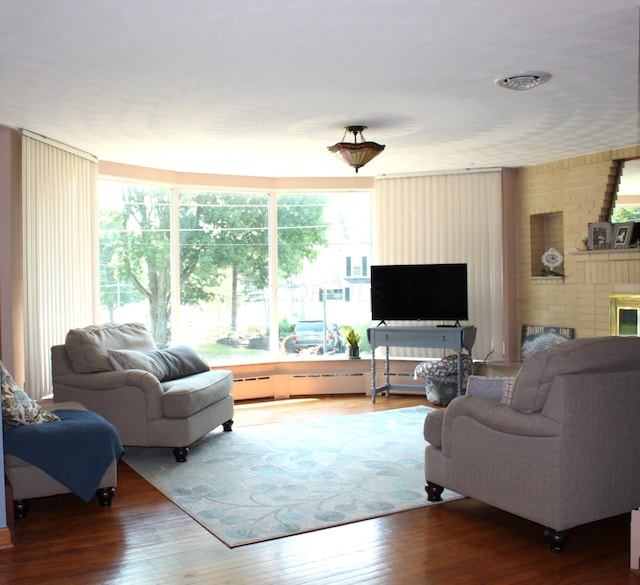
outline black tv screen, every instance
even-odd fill
[[[371,298],[372,320],[382,321],[393,320],[459,321],[468,319],[468,285],[466,264],[422,264],[420,265],[383,265],[371,266]]]

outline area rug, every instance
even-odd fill
[[[430,408],[423,406],[406,408],[353,415],[324,417],[308,420],[247,427],[238,426],[231,432],[214,431],[192,446],[187,463],[176,463],[169,449],[126,447],[124,461],[229,547],[233,547],[359,521],[429,505],[424,488],[424,454],[423,421]],[[445,490],[443,501],[460,498],[458,494]]]

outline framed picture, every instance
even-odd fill
[[[588,247],[590,250],[610,248],[612,239],[612,224],[607,222],[594,222],[588,224]]]
[[[547,349],[554,345],[574,339],[574,329],[569,327],[555,326],[523,325],[522,329],[521,346],[521,360],[525,359],[534,353]]]
[[[613,229],[613,238],[612,240],[614,248],[627,248],[630,246],[631,240],[634,230],[634,222],[626,222],[624,223],[614,224]]]

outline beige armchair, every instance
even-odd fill
[[[69,330],[64,345],[54,346],[51,350],[54,401],[77,401],[88,409],[100,414],[116,427],[124,445],[139,446],[172,447],[177,461],[186,461],[190,445],[221,424],[225,431],[232,431],[234,404],[232,393],[233,377],[229,370],[212,370],[192,351],[156,350],[155,342],[143,325],[136,323],[119,324],[110,323]]]
[[[568,530],[578,525],[629,512],[640,505],[640,437],[638,416],[640,411],[640,338],[620,337],[580,338],[530,356],[523,364],[513,384],[511,400],[506,392],[499,401],[476,395],[457,397],[446,409],[430,412],[425,421],[425,476],[429,501],[439,501],[444,487],[543,525],[551,550],[563,551],[568,538]]]

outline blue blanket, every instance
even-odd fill
[[[54,411],[62,421],[16,427],[4,431],[4,452],[18,457],[31,464],[40,468],[86,502],[90,501],[98,488],[101,480],[109,466],[121,456],[123,449],[118,433],[114,426],[96,413],[84,410],[62,409]]]

